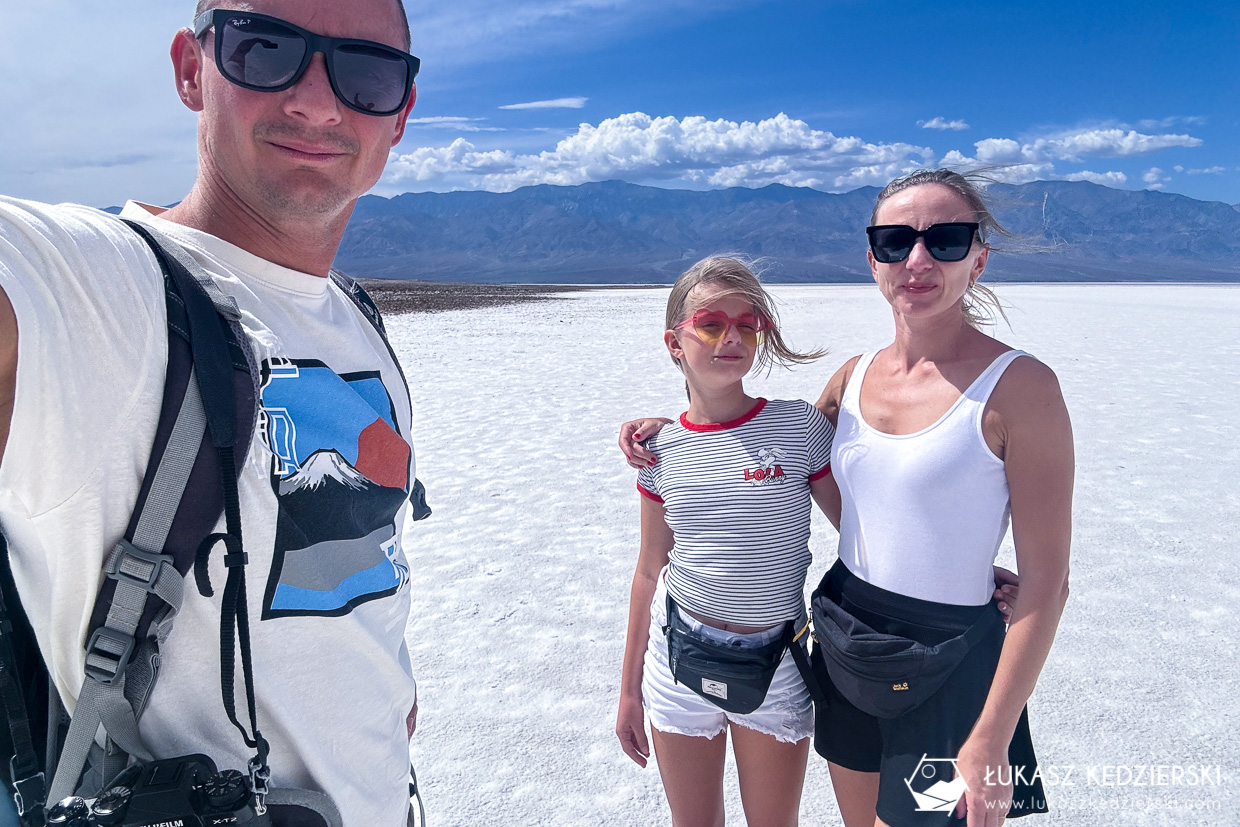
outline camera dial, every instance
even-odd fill
[[[249,802],[250,790],[246,777],[240,770],[228,769],[209,777],[203,782],[199,789],[206,803],[215,811],[240,809]]]
[[[114,827],[123,824],[125,815],[131,795],[131,791],[128,787],[116,786],[106,791],[97,798],[92,807],[95,823],[101,827]]]
[[[85,800],[77,796],[70,796],[63,799],[48,810],[45,823],[50,826],[61,827],[87,827],[90,810]]]

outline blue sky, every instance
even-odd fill
[[[1129,189],[1154,188],[1240,204],[1240,4],[1233,2],[863,2],[859,0],[537,0],[408,2],[415,53],[423,58],[418,106],[376,192],[470,189],[508,190],[525,184],[617,179],[668,187],[760,186],[774,182],[838,191],[878,183],[921,164],[1003,164],[1000,175],[1014,181],[1048,178],[1085,179]],[[166,49],[174,29],[190,21],[192,2],[130,0],[121,6],[89,0],[45,0],[5,12],[11,19],[0,33],[0,70],[7,81],[0,95],[0,193],[108,206],[131,197],[165,204],[181,197],[194,180],[194,119],[175,97]]]

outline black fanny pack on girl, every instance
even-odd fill
[[[914,709],[932,696],[943,684],[973,647],[1002,630],[1004,622],[995,602],[991,602],[968,628],[958,635],[931,647],[904,637],[878,632],[838,605],[821,585],[813,595],[811,604],[816,644],[815,655],[820,658],[830,679],[842,696],[863,712],[879,718],[896,718]]]
[[[735,714],[749,714],[761,706],[785,651],[791,646],[798,645],[793,623],[785,623],[781,636],[767,643],[752,648],[711,639],[692,629],[684,620],[670,593],[667,597],[667,620],[663,628],[667,641],[670,668],[675,680],[722,709]]]

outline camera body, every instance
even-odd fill
[[[46,819],[47,827],[244,827],[268,827],[270,820],[266,811],[258,812],[250,780],[246,775],[236,770],[218,771],[213,761],[205,755],[197,754],[134,766],[125,770],[93,802],[73,795],[49,808]]]

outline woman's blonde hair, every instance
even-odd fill
[[[765,328],[761,334],[755,357],[755,368],[768,371],[776,364],[785,367],[814,360],[826,354],[824,349],[804,353],[792,350],[780,335],[778,315],[772,298],[761,285],[752,262],[737,254],[710,256],[696,263],[681,275],[673,285],[668,301],[666,315],[666,330],[673,330],[702,306],[691,295],[698,286],[721,287],[724,295],[738,295],[749,301]],[[678,359],[673,356],[672,361],[683,370]]]
[[[925,184],[939,184],[950,188],[963,198],[973,213],[973,220],[979,224],[978,236],[984,244],[993,235],[1012,236],[995,217],[982,193],[982,187],[996,181],[983,170],[963,173],[944,168],[935,170],[922,169],[891,181],[877,196],[870,223],[877,224],[877,213],[884,201],[902,190]],[[975,328],[994,323],[996,315],[1008,321],[1003,304],[995,292],[985,285],[975,282],[965,291],[962,308],[966,323]]]

